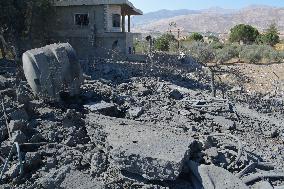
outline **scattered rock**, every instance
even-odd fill
[[[131,118],[132,119],[138,118],[138,117],[142,115],[144,110],[143,107],[134,107],[130,108],[127,112],[127,117]]]
[[[170,95],[170,98],[177,100],[181,100],[183,97],[183,95],[179,90],[175,89],[171,91],[169,95]]]
[[[20,174],[20,165],[18,164],[13,164],[8,170],[6,173],[6,174],[9,178],[13,179],[19,176]]]
[[[98,103],[93,102],[83,106],[85,107],[85,108],[92,112],[98,112],[104,115],[111,116],[115,117],[117,115],[118,109],[117,111],[117,107],[116,105],[112,103],[108,103],[104,101],[102,101]]]
[[[99,150],[93,154],[91,162],[91,172],[96,175],[99,175],[104,172],[107,168],[107,164],[108,162],[106,154],[102,151]]]
[[[221,116],[215,116],[213,120],[214,123],[218,125],[220,125],[223,130],[235,130],[236,128],[236,124],[235,122],[225,118]]]

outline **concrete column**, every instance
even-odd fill
[[[128,15],[128,32],[131,32],[131,27],[130,29],[131,24],[130,15]]]
[[[122,32],[125,32],[125,15],[122,15]]]

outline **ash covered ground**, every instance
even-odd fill
[[[211,97],[210,78],[207,69],[199,65],[154,57],[155,63],[144,63],[97,59],[85,69],[86,73],[80,96],[72,98],[65,96],[62,102],[56,103],[41,100],[33,95],[27,82],[17,80],[13,62],[2,62],[1,67],[0,85],[2,100],[0,134],[0,169],[2,176],[0,188],[35,189],[73,188],[84,189],[90,188],[153,189],[188,189],[257,188],[261,189],[284,188],[284,120],[283,91],[280,85],[272,91],[261,93],[246,92],[246,75],[238,74],[238,67],[225,66],[226,73],[222,72],[219,78],[230,77],[230,82],[217,81],[217,98]],[[3,171],[4,164],[10,155],[11,159],[7,163],[7,169]],[[251,89],[255,87],[251,81]],[[8,128],[12,132],[10,137]],[[275,65],[275,70],[280,68]]]

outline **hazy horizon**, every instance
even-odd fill
[[[278,0],[241,0],[234,2],[235,1],[217,0],[214,1],[210,0],[201,0],[197,2],[197,1],[191,2],[194,0],[179,0],[178,3],[173,3],[173,1],[171,0],[154,0],[156,1],[150,0],[130,0],[135,6],[136,8],[140,9],[145,13],[155,12],[161,10],[181,10],[179,9],[197,10],[208,9],[216,7],[220,8],[229,9],[240,9],[252,6],[263,6],[280,7],[278,8],[284,7],[284,1]]]

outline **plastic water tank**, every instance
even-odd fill
[[[82,71],[75,52],[71,45],[68,43],[62,43],[58,44],[54,44],[46,46],[41,48],[35,49],[30,50],[25,52],[22,57],[24,73],[28,83],[32,89],[35,94],[45,99],[56,100],[56,101],[60,100],[60,96],[61,92],[66,92],[73,96],[79,94],[80,90],[80,86],[83,80]]]

